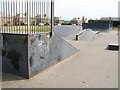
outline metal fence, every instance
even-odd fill
[[[54,6],[53,8],[54,1],[52,0],[1,0],[0,3],[0,33],[16,33],[20,34],[39,33],[49,32],[52,33],[53,25],[53,15],[54,11],[53,13]]]

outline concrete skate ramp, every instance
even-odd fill
[[[86,29],[82,31],[83,32],[79,34],[78,39],[79,40],[87,40],[87,41],[95,39],[98,35],[99,33],[99,31],[94,31],[90,29]]]
[[[81,29],[81,26],[56,26],[54,29],[55,34],[62,38],[66,39],[67,40],[75,40],[76,34],[77,34],[81,31],[80,27]]]
[[[43,71],[51,66],[52,66],[70,56],[76,52],[78,51],[78,50],[63,39],[60,37],[56,35],[53,35],[53,36],[49,38],[46,34],[25,34],[27,35],[21,34],[0,34],[0,44],[3,44],[3,47],[0,47],[2,55],[2,71],[5,72],[10,73],[15,75],[20,76],[27,78],[29,78],[37,74],[38,73]],[[49,33],[48,34],[49,36]]]
[[[40,60],[39,59],[38,57],[33,57],[35,58],[33,67],[31,67],[30,71],[31,69],[30,75],[32,76],[39,72],[40,72],[50,67],[51,66],[56,65],[54,64],[58,63],[63,60],[67,58],[73,54],[78,51],[78,50],[63,39],[60,37],[56,35],[54,35],[50,38],[49,38],[47,42],[49,42],[49,48],[46,52],[46,53],[43,54],[45,58]],[[40,51],[39,49],[38,51]]]
[[[54,61],[51,62],[55,63],[53,62],[58,62],[70,56],[76,52],[78,51],[78,50],[66,41],[60,37],[56,35],[52,36],[50,44],[50,48],[49,51],[50,49],[49,53],[50,51],[49,56],[50,54],[49,59]]]
[[[110,28],[109,23],[84,23],[82,24],[83,30],[86,29],[93,29],[91,30],[96,31],[105,32],[110,30]]]

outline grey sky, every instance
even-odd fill
[[[99,19],[101,17],[117,17],[118,15],[118,4],[119,0],[55,0],[55,16],[58,16],[63,18],[64,19],[70,19],[74,17],[78,17],[82,18],[82,16],[84,16],[89,19],[90,18],[96,19],[97,18]]]

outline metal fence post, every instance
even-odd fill
[[[30,10],[29,7],[30,9],[29,4],[29,0],[27,0],[27,17],[28,21],[27,25],[28,23],[27,29],[27,31],[28,29],[27,34],[30,33],[30,12],[29,14]]]
[[[53,34],[54,26],[54,0],[51,0],[51,27],[50,38]]]

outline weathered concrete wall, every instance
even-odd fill
[[[2,55],[2,65],[3,71],[28,78],[33,76],[40,72],[57,63],[63,60],[71,55],[77,51],[77,49],[72,46],[65,41],[59,37],[55,35],[54,35],[50,38],[48,38],[46,34],[41,34],[23,35],[17,35],[7,34],[3,34],[2,36],[3,40]]]
[[[29,72],[30,77],[38,73],[39,72],[40,72],[57,63],[63,60],[71,55],[77,51],[76,48],[75,48],[59,37],[55,35],[50,38],[49,38],[45,35],[32,35],[30,36],[29,37],[29,50],[28,48],[29,52],[29,62],[30,74]]]
[[[30,72],[29,70],[29,75],[30,77],[38,73],[39,72],[43,71],[47,66],[47,62],[49,53],[49,37],[48,39],[47,35],[33,34],[34,35],[29,35],[28,42],[28,58],[29,68]]]
[[[92,29],[94,31],[106,31],[110,30],[110,26],[109,23],[83,23],[82,26],[83,29]]]
[[[27,35],[19,35],[15,34],[17,35],[11,34],[2,34],[3,41],[2,54],[2,70],[6,72],[21,76],[26,77],[28,76],[28,71],[27,73],[28,67],[27,59],[28,57],[28,46],[27,48],[28,44]]]

